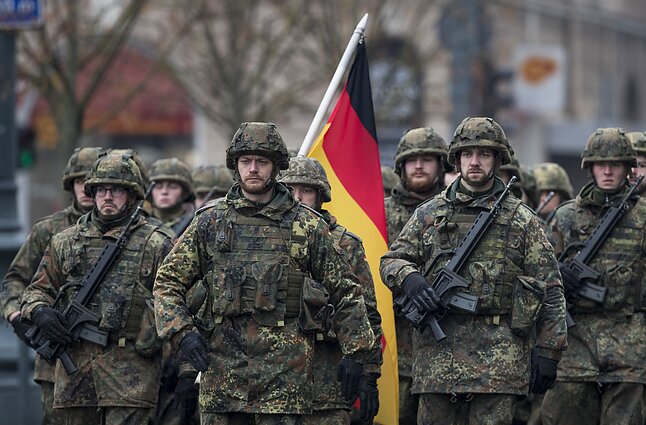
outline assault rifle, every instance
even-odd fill
[[[470,313],[476,313],[478,297],[461,291],[460,288],[467,288],[471,284],[459,275],[458,273],[499,213],[502,203],[509,193],[512,185],[516,179],[515,175],[510,180],[505,189],[490,210],[481,212],[458,246],[455,250],[442,252],[437,255],[423,273],[425,277],[432,270],[439,259],[447,255],[452,255],[449,261],[439,271],[430,285],[440,299],[440,304],[438,312],[419,311],[414,303],[410,300],[406,294],[399,295],[394,302],[394,310],[397,315],[406,317],[415,327],[421,329],[430,328],[436,341],[440,342],[447,337],[437,321],[442,318],[451,307]]]
[[[74,341],[81,339],[105,347],[108,343],[109,332],[96,326],[100,319],[98,315],[89,309],[87,305],[117,258],[122,248],[127,244],[129,237],[129,230],[143,209],[143,201],[135,210],[115,243],[111,241],[103,250],[99,258],[92,268],[83,278],[79,285],[80,287],[63,312],[66,326]],[[36,325],[32,325],[25,334],[36,348],[37,353],[49,363],[53,363],[56,359],[60,359],[68,375],[76,373],[77,368],[67,351],[67,346],[51,342]],[[63,292],[62,287],[52,306],[57,306]],[[144,199],[147,198],[154,185],[154,182],[149,188]]]
[[[535,211],[536,216],[537,215],[541,214],[540,213],[551,200],[555,195],[555,191],[550,191],[546,196],[543,201],[539,204]]]
[[[559,258],[559,269],[569,269],[574,280],[571,285],[579,288],[570,303],[570,309],[574,306],[578,298],[582,297],[602,304],[606,294],[606,287],[596,284],[601,275],[587,265],[595,256],[618,222],[632,206],[631,199],[645,176],[640,176],[619,204],[608,209],[590,236],[584,243],[576,242],[568,245]],[[568,310],[565,317],[568,329],[576,325]],[[571,249],[581,248],[572,259],[566,259]]]

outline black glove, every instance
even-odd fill
[[[563,263],[559,263],[559,268],[562,278],[565,294],[568,297],[576,297],[579,290],[581,286],[582,282],[578,280],[575,272],[574,272]]]
[[[363,369],[363,365],[362,364],[346,358],[343,358],[339,363],[337,370],[337,381],[341,382],[341,390],[342,396],[347,403],[350,404],[354,403],[358,395],[360,382]]]
[[[361,420],[370,423],[379,410],[379,393],[377,383],[378,375],[370,373],[362,375],[359,393],[360,403],[360,416]]]
[[[72,334],[67,330],[65,319],[61,312],[48,306],[41,306],[36,309],[33,314],[33,321],[36,327],[53,343],[65,346],[70,344],[73,340]]]
[[[31,342],[25,335],[30,326],[25,323],[21,322],[21,316],[17,315],[14,319],[10,321],[10,323],[16,336],[24,343],[30,347],[34,348]]]
[[[175,357],[176,356],[170,356],[162,361],[161,380],[161,387],[168,393],[172,393],[175,389],[178,381],[179,369],[179,363]]]
[[[431,313],[435,312],[440,307],[440,299],[421,273],[413,272],[406,277],[402,283],[402,287],[407,295],[413,302],[419,311]]]
[[[195,377],[183,377],[178,379],[175,391],[176,396],[179,401],[179,405],[183,423],[188,423],[195,413],[198,405],[199,391],[195,384]]]
[[[202,335],[192,330],[183,337],[179,344],[180,350],[184,357],[190,361],[194,368],[198,371],[203,372],[207,370],[210,359],[209,358],[207,344]]]
[[[530,387],[530,393],[537,394],[544,394],[549,389],[553,387],[556,381],[558,360],[556,360],[538,355],[532,352],[532,362],[531,367],[532,369]]]

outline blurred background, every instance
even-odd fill
[[[492,116],[503,126],[521,164],[530,165],[547,161],[559,162],[569,173],[576,191],[588,178],[580,169],[580,155],[590,134],[598,127],[619,126],[628,131],[646,130],[646,2],[642,0],[225,0],[179,2],[172,0],[4,0],[0,2],[0,214],[0,272],[4,272],[35,220],[70,204],[60,185],[63,167],[76,146],[136,149],[148,164],[159,158],[177,156],[192,166],[223,163],[228,142],[242,121],[274,121],[291,149],[299,147],[354,27],[365,12],[370,14],[366,35],[376,120],[382,164],[392,165],[397,142],[405,129],[432,125],[449,143],[453,130],[465,116]],[[32,352],[21,346],[3,321],[0,327],[0,411],[10,412],[9,423],[39,423],[39,394],[31,379]]]

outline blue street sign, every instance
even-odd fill
[[[41,6],[39,0],[0,0],[0,29],[10,30],[13,29],[23,29],[38,26],[42,23]]]

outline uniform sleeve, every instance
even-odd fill
[[[324,284],[330,293],[330,302],[335,308],[333,327],[344,355],[351,357],[355,360],[361,361],[362,352],[370,350],[375,341],[375,336],[370,325],[361,288],[356,277],[352,274],[344,252],[335,242],[323,220],[320,220],[309,238],[308,249],[309,268],[312,278]]]
[[[375,342],[371,350],[367,352],[362,361],[364,365],[364,372],[371,373],[380,374],[381,366],[383,361],[382,354],[382,345],[381,343],[383,334],[381,326],[381,317],[377,308],[377,304],[374,283],[362,243],[358,240],[347,237],[347,244],[342,239],[342,248],[346,251],[352,272],[358,279],[361,286],[369,320],[372,330],[375,336]]]
[[[417,210],[410,218],[396,239],[391,243],[390,250],[381,258],[380,269],[380,273],[383,281],[396,295],[401,291],[400,287],[404,279],[411,273],[420,271],[419,267],[423,262],[421,250],[423,230],[423,224],[420,219],[420,210]]]
[[[52,305],[58,293],[60,288],[65,282],[65,277],[62,272],[60,258],[62,246],[58,238],[53,237],[41,260],[37,270],[30,284],[23,293],[21,307],[21,316],[31,320],[33,311],[40,305]]]
[[[0,292],[0,310],[6,319],[15,312],[20,310],[20,306],[22,294],[30,283],[36,272],[46,249],[50,236],[49,231],[41,226],[37,223],[32,229],[26,241],[22,246],[14,258],[3,280]]]
[[[567,346],[567,327],[565,322],[566,306],[561,278],[557,263],[552,246],[548,241],[541,225],[537,218],[533,216],[525,228],[525,274],[545,283],[545,293],[536,323],[536,347],[541,355],[559,360],[561,353]]]
[[[176,242],[172,249],[164,259],[157,272],[153,289],[156,325],[159,336],[170,340],[175,348],[186,333],[192,330],[194,326],[192,317],[186,304],[185,297],[186,292],[195,280],[201,278],[201,271],[199,258],[200,252],[200,247],[198,239],[197,224],[198,220],[194,220]]]

